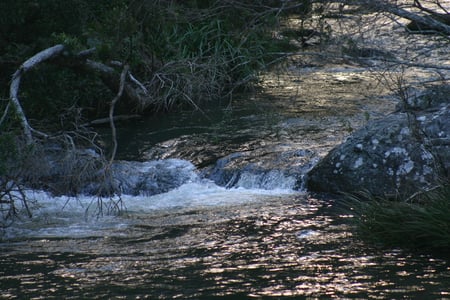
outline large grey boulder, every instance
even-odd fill
[[[352,135],[347,141],[333,150],[316,165],[307,175],[307,186],[309,190],[334,193],[343,192],[368,191],[374,195],[387,196],[401,195],[408,196],[415,192],[435,186],[442,180],[449,180],[450,168],[450,105],[446,99],[443,103],[424,109],[423,102],[420,107],[408,107],[408,111],[403,110],[372,122]]]

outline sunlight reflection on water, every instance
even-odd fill
[[[103,236],[71,238],[50,238],[20,241],[0,244],[2,256],[0,267],[1,289],[6,298],[38,296],[45,298],[59,298],[64,297],[97,299],[107,297],[122,297],[172,299],[177,297],[185,299],[211,298],[216,296],[251,297],[289,297],[364,298],[445,297],[450,281],[450,269],[444,260],[397,251],[373,249],[364,245],[352,236],[349,226],[324,202],[302,196],[287,195],[282,198],[236,205],[134,215],[127,216],[130,220],[126,227],[108,229]]]

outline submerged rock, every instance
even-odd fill
[[[88,194],[98,194],[103,191],[108,194],[112,193],[132,195],[153,195],[167,192],[184,184],[190,182],[195,181],[199,179],[194,165],[188,161],[177,159],[161,160],[144,162],[130,161],[118,161],[113,163],[111,171],[111,176],[109,180],[92,183],[84,188],[83,193]]]
[[[450,105],[447,101],[432,108],[420,111],[398,112],[379,120],[374,121],[356,132],[341,145],[334,149],[313,168],[307,175],[307,186],[309,190],[334,193],[343,192],[368,191],[373,194],[383,196],[400,195],[407,196],[419,190],[426,189],[436,185],[442,180],[448,180],[450,172]]]
[[[45,190],[54,195],[67,195],[74,196],[82,194],[86,195],[107,196],[124,194],[131,195],[153,195],[167,192],[186,183],[199,180],[196,167],[188,161],[179,159],[156,160],[143,162],[135,161],[114,161],[111,165],[100,156],[89,150],[65,150],[61,148],[56,148],[51,152],[47,146],[44,158],[29,166],[34,178],[24,178],[24,184],[32,188]]]
[[[312,166],[315,155],[314,151],[302,150],[283,151],[283,147],[279,145],[277,146],[263,147],[259,149],[248,152],[239,152],[233,153],[218,160],[215,165],[203,171],[203,175],[217,184],[228,188],[235,187],[265,189],[269,190],[278,189],[290,189],[299,190],[303,189],[303,174]]]

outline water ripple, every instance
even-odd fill
[[[101,237],[89,238],[39,239],[18,243],[2,244],[0,271],[2,297],[9,298],[87,298],[96,299],[116,297],[166,299],[191,299],[221,297],[239,298],[284,297],[305,298],[309,297],[381,299],[390,298],[444,298],[449,296],[450,270],[447,261],[427,256],[413,255],[401,251],[373,249],[363,244],[352,236],[349,226],[340,216],[315,199],[297,199],[292,197],[282,200],[278,199],[261,207],[261,202],[238,206],[202,209],[196,211],[131,217],[133,225]]]

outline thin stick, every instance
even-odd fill
[[[110,165],[111,165],[115,158],[117,152],[118,142],[117,144],[116,128],[114,122],[114,112],[115,106],[118,101],[121,97],[123,93],[126,79],[126,75],[128,74],[129,69],[129,65],[125,65],[122,71],[120,78],[120,83],[119,90],[117,94],[113,100],[112,100],[109,113],[110,124],[112,133],[112,136],[113,148],[110,160]]]

